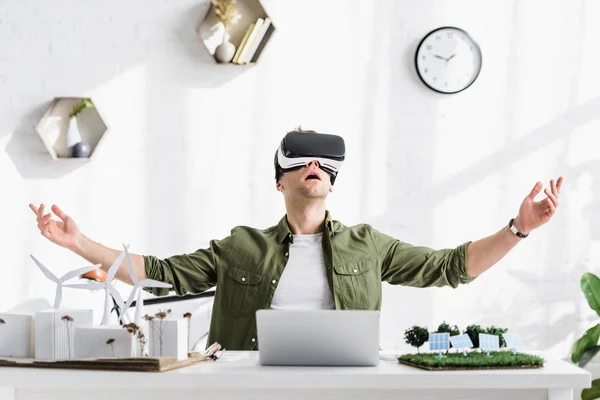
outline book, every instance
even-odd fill
[[[233,59],[231,63],[237,63],[237,61],[248,38],[253,29],[254,25],[254,23],[252,23],[248,28],[244,36],[237,49]]]
[[[274,25],[271,23],[266,32],[263,38],[250,62],[257,62],[259,57],[261,54],[266,44],[269,40],[272,34],[275,29]]]
[[[266,17],[253,43],[248,52],[246,59],[246,63],[250,62],[254,55],[264,36],[266,32],[271,24],[271,19],[267,17]]]
[[[247,40],[237,61],[238,64],[244,64],[247,62],[247,58],[248,52],[254,41],[264,22],[263,18],[258,18]]]

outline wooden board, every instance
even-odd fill
[[[189,354],[189,358],[185,360],[179,361],[173,357],[149,357],[127,358],[80,359],[53,361],[45,361],[28,358],[6,358],[0,357],[0,367],[44,368],[67,369],[80,369],[99,370],[122,371],[153,372],[162,372],[184,367],[207,361],[211,361],[213,359],[195,352]]]
[[[408,365],[414,367],[430,371],[443,371],[466,370],[496,370],[519,369],[533,369],[542,368],[544,365],[532,365],[534,364],[526,365],[504,366],[487,366],[469,367],[465,366],[457,367],[434,367],[423,365],[421,365],[405,361],[398,361],[402,364]]]

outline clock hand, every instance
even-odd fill
[[[443,57],[436,54],[434,54],[434,57],[448,61],[447,60],[447,59]]]
[[[450,61],[453,57],[455,57],[456,54],[454,54],[451,56],[447,59],[446,58],[446,62]]]

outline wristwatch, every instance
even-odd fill
[[[518,230],[514,225],[514,218],[512,218],[509,222],[509,229],[516,235],[521,238],[525,238],[528,237],[529,234],[524,234],[518,231]]]

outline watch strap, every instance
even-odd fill
[[[514,225],[514,218],[512,218],[509,222],[509,229],[517,236],[521,238],[525,238],[528,237],[529,234],[524,234],[518,231],[518,230]]]

